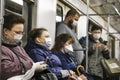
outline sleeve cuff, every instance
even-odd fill
[[[69,71],[67,70],[61,70],[62,78],[69,76]]]

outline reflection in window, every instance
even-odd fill
[[[61,6],[59,5],[57,5],[57,9],[56,18],[56,22],[60,22],[63,21],[63,10]]]
[[[62,21],[62,17],[60,16],[56,16],[56,20],[57,22],[61,22]]]

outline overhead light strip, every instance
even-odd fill
[[[23,0],[11,0],[11,1],[21,5],[23,5]]]
[[[117,8],[113,5],[112,6],[115,10],[120,17],[120,13]]]

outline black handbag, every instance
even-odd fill
[[[35,72],[34,76],[33,76],[32,80],[58,80],[57,76],[53,73],[47,70],[45,70],[41,72]]]

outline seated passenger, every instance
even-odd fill
[[[72,37],[68,34],[62,34],[58,36],[57,36],[55,40],[55,43],[52,49],[52,52],[56,55],[58,56],[62,63],[62,68],[65,69],[72,70],[76,72],[76,74],[78,74],[77,69],[78,65],[79,66],[77,62],[72,53],[73,53],[72,43],[74,42]],[[87,71],[83,70],[83,69],[81,66],[82,70],[80,70],[80,73],[85,74],[87,74],[86,76],[87,76],[89,75],[85,72]],[[85,79],[82,80],[87,80],[85,76],[84,75],[79,76],[82,78],[84,76]],[[92,78],[90,79],[90,77],[88,77],[90,80],[94,80]]]
[[[39,29],[35,29],[31,31],[29,37],[29,41],[25,47],[25,49],[28,54],[33,60],[35,62],[41,61],[45,61],[48,65],[48,70],[56,74],[56,75],[59,79],[62,78],[69,76],[72,78],[74,79],[72,80],[77,80],[75,76],[74,78],[74,72],[70,70],[69,71],[65,69],[63,70],[61,66],[62,66],[61,63],[61,62],[57,56],[53,54],[52,53],[49,49],[49,48],[51,45],[51,39],[48,31],[46,30],[48,29],[41,28],[37,28]],[[73,75],[70,75],[71,73]],[[70,74],[69,73],[70,71]]]
[[[24,28],[24,22],[25,22],[23,18],[19,16],[11,14],[7,14],[9,15],[5,15],[4,18],[3,30],[2,37],[2,43],[1,50],[2,48],[1,59],[1,78],[0,80],[7,80],[9,78],[14,77],[16,76],[16,78],[14,78],[14,79],[14,80],[18,80],[17,75],[20,78],[20,75],[22,75],[21,78],[21,79],[27,80],[31,78],[34,74],[34,70],[33,69],[41,71],[45,69],[46,69],[46,64],[43,63],[45,62],[38,62],[33,64],[33,62],[31,58],[27,55],[25,51],[22,47],[21,45],[21,41],[23,34],[22,35]],[[32,75],[30,76],[28,75],[30,77],[27,77],[27,73],[28,74]],[[25,76],[24,76],[23,74],[25,74]],[[13,78],[12,78],[12,79],[9,80],[12,80]],[[32,70],[32,74],[31,72]]]

